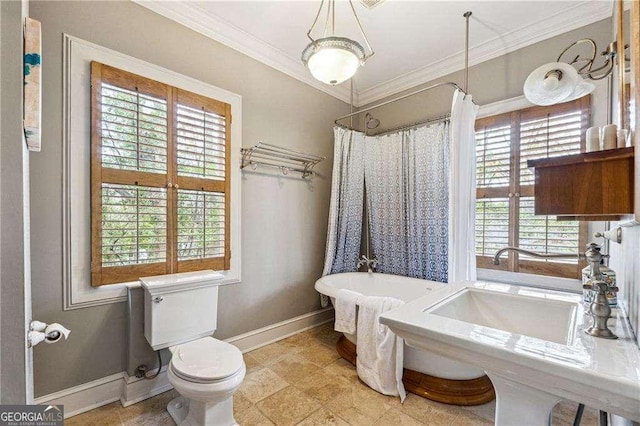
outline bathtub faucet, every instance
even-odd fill
[[[375,269],[377,267],[378,261],[376,257],[374,256],[370,259],[364,254],[362,254],[361,258],[358,260],[357,267],[358,270],[361,266],[366,265],[368,270],[368,273],[372,273]]]

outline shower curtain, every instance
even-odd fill
[[[449,269],[448,276],[450,282],[476,279],[475,236],[476,171],[475,130],[475,121],[479,107],[472,102],[472,96],[456,90],[453,98],[451,114],[450,187],[449,244]]]
[[[374,252],[379,261],[378,266],[379,272],[447,282],[448,263],[449,159],[449,123],[441,123],[415,128],[378,137],[367,137],[365,153],[365,177],[371,237]]]
[[[364,134],[346,129],[335,127],[334,132],[335,139],[334,148],[334,162],[332,178],[331,195],[326,251],[323,275],[345,272],[355,271],[359,255],[361,242],[363,211],[364,181],[364,149],[365,145]],[[327,301],[323,299],[323,305]]]
[[[443,122],[381,136],[366,136],[362,133],[342,128],[335,128],[334,164],[327,244],[323,275],[344,272],[355,271],[360,251],[364,189],[366,181],[368,217],[374,254],[379,260],[377,271],[444,282],[475,279],[475,147],[474,125],[478,107],[473,104],[471,96],[456,90],[453,98],[450,122]],[[327,297],[322,297],[322,306],[327,306]]]

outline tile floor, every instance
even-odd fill
[[[304,332],[248,353],[244,355],[248,374],[234,398],[234,409],[236,421],[242,425],[381,425],[395,426],[400,425],[492,425],[496,402],[474,407],[457,407],[437,403],[409,394],[403,405],[397,398],[384,396],[372,390],[358,380],[354,366],[340,358],[334,347],[339,334],[334,332],[331,323]],[[124,408],[117,402],[68,419],[66,425],[174,425],[166,410],[167,403],[178,394],[174,391],[169,391],[129,407]],[[554,408],[553,425],[571,425],[578,405],[570,402],[563,402]],[[597,411],[590,409],[585,409],[582,425],[597,425]]]

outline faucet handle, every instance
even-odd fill
[[[617,293],[620,289],[616,286],[609,286],[606,282],[602,281],[595,281],[583,285],[583,289],[590,290],[606,292],[610,292]]]

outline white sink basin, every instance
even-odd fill
[[[497,394],[496,425],[548,425],[553,406],[562,399],[568,399],[640,422],[640,352],[627,319],[622,311],[614,309],[607,325],[620,339],[610,340],[593,337],[583,332],[591,323],[591,318],[586,314],[581,295],[577,294],[506,284],[486,282],[450,283],[446,288],[438,290],[381,315],[380,322],[388,326],[409,345],[482,368],[491,379]]]
[[[493,328],[516,334],[537,338],[565,345],[572,339],[578,307],[575,302],[564,301],[494,292],[475,288],[465,288],[427,311],[432,314],[470,323]]]

